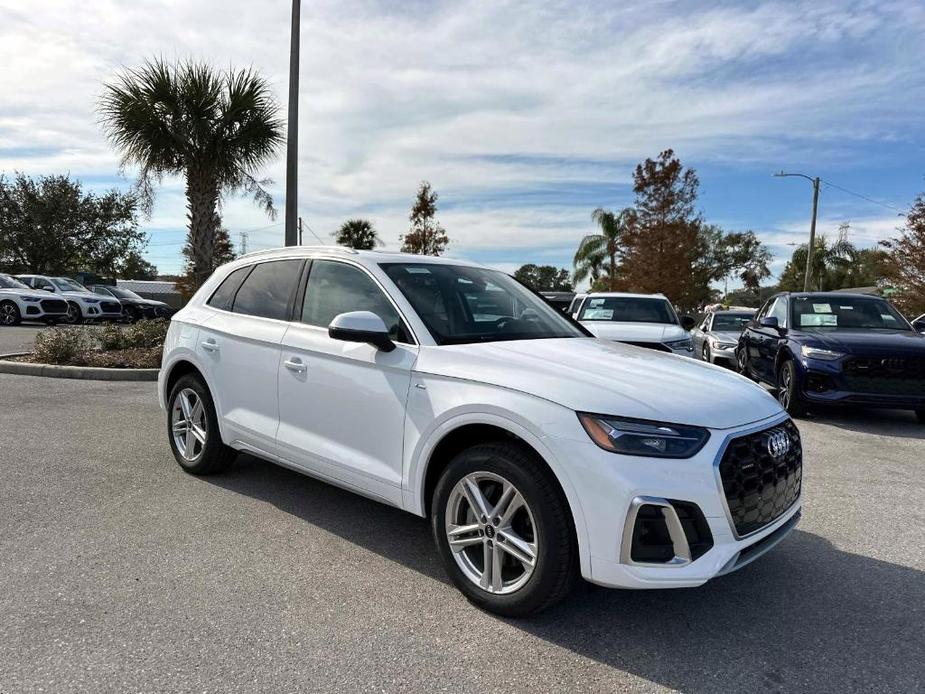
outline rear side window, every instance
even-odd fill
[[[362,270],[347,264],[317,259],[311,266],[301,318],[303,323],[326,328],[338,314],[356,311],[370,311],[382,318],[389,331],[390,338],[397,342],[410,343],[409,334],[396,310],[376,283]]]
[[[233,300],[238,289],[252,267],[248,266],[234,271],[224,280],[216,290],[208,301],[207,304],[218,309],[227,310],[231,310]]]
[[[288,321],[290,301],[297,286],[303,260],[285,260],[268,262],[257,265],[246,278],[238,290],[233,302],[232,310],[236,313]]]

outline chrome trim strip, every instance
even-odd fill
[[[764,531],[778,522],[780,518],[774,520],[764,526],[744,535],[739,535],[729,509],[719,468],[723,457],[730,442],[734,439],[778,426],[791,419],[786,412],[782,412],[778,417],[765,419],[748,427],[727,434],[723,440],[713,462],[714,476],[724,512],[731,531],[736,540],[742,540]],[[788,509],[781,515],[781,519],[802,499],[802,488],[801,494]]]
[[[674,508],[666,499],[646,496],[637,496],[631,501],[624,527],[621,546],[620,559],[621,563],[635,566],[656,567],[681,567],[691,563],[691,552],[679,518]],[[631,559],[633,530],[639,510],[643,505],[650,505],[659,507],[665,521],[673,547],[674,557],[667,562],[638,562]]]

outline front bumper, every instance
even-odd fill
[[[803,500],[800,496],[780,515],[767,525],[743,537],[736,535],[717,470],[720,458],[730,439],[774,427],[788,420],[787,416],[781,413],[770,418],[731,430],[712,430],[709,442],[696,456],[685,460],[659,459],[617,455],[601,449],[588,440],[584,431],[551,441],[569,469],[569,481],[579,497],[586,528],[588,561],[583,566],[584,577],[591,582],[610,587],[643,588],[696,587],[715,577],[735,570],[754,560],[786,536],[798,522]],[[673,534],[667,511],[666,519],[676,555],[674,560],[656,565],[634,561],[628,551],[634,510],[644,503],[669,506],[680,503],[698,508],[713,540],[711,546],[696,557],[684,556],[683,543],[677,542],[677,527]]]
[[[810,359],[801,359],[802,373],[799,383],[802,397],[807,403],[826,405],[840,405],[879,408],[904,409],[925,409],[925,380],[899,377],[893,378],[862,378],[852,380],[843,370],[843,360],[825,361]]]

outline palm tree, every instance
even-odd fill
[[[369,220],[357,218],[345,221],[334,235],[336,244],[359,250],[372,250],[383,243],[378,236],[377,232]]]
[[[576,284],[589,277],[596,282],[600,277],[601,269],[607,263],[605,283],[609,291],[615,291],[617,280],[617,256],[619,252],[618,242],[621,236],[636,223],[636,211],[632,208],[626,208],[618,213],[598,207],[592,214],[592,220],[600,226],[601,233],[587,236],[580,243],[573,260],[574,268],[573,276]]]
[[[215,241],[217,210],[224,196],[235,193],[246,193],[274,219],[275,213],[272,197],[265,187],[270,181],[257,178],[259,169],[271,160],[284,140],[284,130],[278,107],[267,82],[252,69],[217,71],[208,64],[190,61],[168,64],[162,58],[146,62],[141,68],[124,70],[112,83],[105,85],[99,108],[103,128],[113,145],[122,154],[122,166],[138,166],[137,189],[146,208],[150,213],[155,185],[165,176],[181,175],[185,177],[189,225],[189,243],[192,253],[192,283],[198,287],[213,270],[213,248]]]

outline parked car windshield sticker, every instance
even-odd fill
[[[815,313],[832,313],[830,304],[825,304],[813,304],[813,309]]]
[[[613,316],[613,309],[586,309],[583,316],[583,319],[590,320],[611,320]]]
[[[819,314],[802,314],[800,317],[800,323],[801,327],[833,327],[837,326],[837,316],[833,314],[817,313]]]

